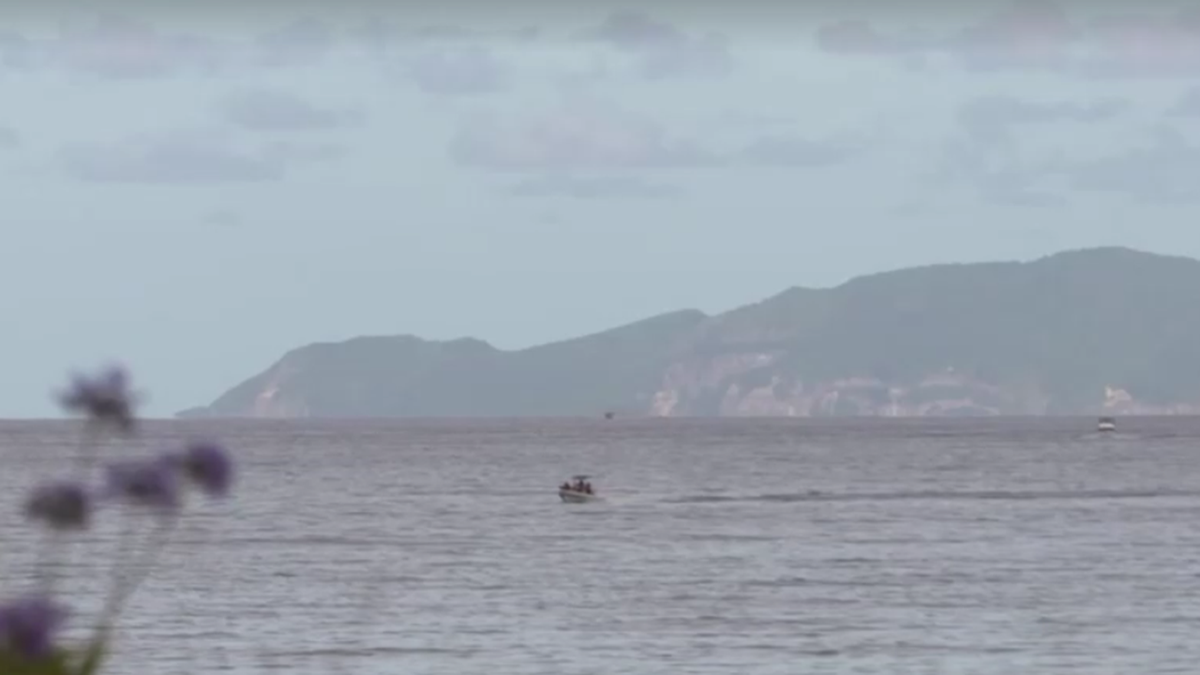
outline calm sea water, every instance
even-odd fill
[[[1117,435],[1097,436],[1092,419],[931,421],[548,421],[252,423],[158,423],[147,426],[144,443],[107,450],[111,456],[135,455],[188,435],[219,433],[236,450],[244,471],[233,502],[199,509],[183,526],[127,613],[114,674],[299,673],[554,675],[801,673],[1139,675],[1196,672],[1200,645],[1200,420],[1123,418]],[[0,564],[8,587],[28,581],[37,540],[16,514],[21,490],[37,476],[58,475],[76,436],[66,423],[4,423],[0,425],[0,494],[7,495],[0,523]],[[85,612],[108,581],[119,519],[106,518],[73,559],[71,580]],[[591,474],[606,503],[563,506],[554,492],[559,481],[577,471]]]

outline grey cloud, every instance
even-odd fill
[[[1106,98],[1087,103],[1063,102],[1043,102],[1029,101],[1003,95],[991,95],[974,98],[963,104],[958,111],[958,119],[967,132],[977,141],[986,143],[1011,141],[1010,131],[1014,126],[1065,121],[1084,123],[1090,123],[1111,120],[1131,108],[1127,101],[1114,98]]]
[[[18,69],[26,69],[36,64],[36,55],[32,42],[24,36],[10,31],[0,31],[0,64],[6,67]]]
[[[857,19],[839,21],[819,27],[816,32],[814,38],[818,48],[828,53],[848,55],[894,56],[911,55],[928,50],[933,46],[930,42],[882,32],[866,21]]]
[[[1080,37],[1079,31],[1058,3],[1048,0],[1015,0],[1006,7],[964,27],[949,37],[945,44],[948,51],[960,59],[966,67],[977,70],[1062,69],[1070,63],[1069,49]]]
[[[1147,79],[1170,78],[1194,78],[1200,74],[1200,9],[1190,7],[1169,15],[1130,12],[1102,17],[1083,24],[1080,29],[1096,48],[1081,61],[1080,70],[1084,75],[1102,78],[1132,78]]]
[[[941,31],[939,35],[914,37],[883,30],[863,20],[844,20],[821,27],[814,36],[817,46],[828,53],[896,58],[906,58],[921,54],[947,55],[969,70],[979,71],[1041,70],[1062,72],[1087,77],[1126,78],[1193,77],[1200,73],[1200,10],[1188,7],[1171,16],[1131,12],[1088,19],[1069,16],[1062,5],[1051,0],[1013,0],[1004,7],[954,31]]]
[[[11,32],[0,32],[0,62],[9,67],[27,68],[44,66],[57,67],[106,79],[146,79],[177,76],[185,73],[210,74],[225,72],[231,68],[252,66],[272,67],[313,65],[324,58],[337,45],[337,36],[331,25],[308,17],[268,31],[249,41],[217,38],[195,33],[163,30],[150,23],[114,12],[101,12],[85,20],[74,20],[62,23],[57,36],[32,38]]]
[[[1182,94],[1174,105],[1168,111],[1170,115],[1180,117],[1200,117],[1200,85],[1189,89]]]
[[[945,177],[967,182],[989,201],[1027,206],[1058,206],[1064,203],[1063,197],[1046,192],[1047,185],[1060,184],[1072,190],[1122,195],[1141,202],[1200,202],[1200,188],[1193,177],[1200,172],[1200,149],[1191,143],[1176,129],[1165,127],[1158,129],[1152,141],[1130,150],[1088,159],[1058,157],[1038,162],[1021,161],[1014,153],[997,153],[977,144],[950,144],[947,149]]]
[[[802,167],[821,167],[841,163],[854,155],[857,149],[850,144],[832,140],[822,140],[816,141],[784,136],[767,136],[755,140],[748,144],[738,155],[741,160],[753,164],[767,166]]]
[[[133,79],[171,76],[185,70],[209,71],[220,67],[226,60],[227,50],[216,40],[186,33],[172,33],[160,31],[150,24],[116,13],[103,13],[92,21],[63,25],[57,40],[41,44],[45,62],[99,77],[115,79]]]
[[[1058,208],[1066,206],[1068,201],[1064,196],[1041,189],[1034,188],[1024,184],[1023,180],[1012,181],[1008,176],[994,176],[992,182],[984,182],[980,184],[980,195],[990,203],[1027,208]]]
[[[647,79],[660,79],[691,76],[717,76],[727,74],[733,70],[734,62],[725,37],[712,33],[697,37],[689,36],[678,28],[637,11],[618,11],[610,14],[599,25],[582,32],[585,39],[606,43],[635,57],[637,72]]]
[[[586,99],[543,114],[525,118],[474,117],[461,124],[450,145],[450,156],[459,163],[494,170],[525,171],[543,169],[567,169],[710,168],[735,164],[783,167],[823,167],[840,163],[862,152],[864,144],[840,139],[810,140],[782,134],[759,137],[733,152],[718,150],[670,132],[666,127],[644,116]]]
[[[408,28],[379,16],[372,16],[347,30],[348,35],[370,53],[379,56],[385,55],[394,48],[436,43],[489,42],[530,43],[540,38],[542,33],[540,28],[529,26],[513,29],[482,30],[456,26],[439,24]]]
[[[292,164],[309,161],[324,161],[337,155],[319,146],[315,149],[294,144],[272,144],[264,148],[252,149],[235,146],[222,136],[199,132],[178,132],[169,134],[133,138],[110,144],[78,143],[63,147],[58,156],[61,167],[73,178],[91,182],[120,183],[198,184],[275,181],[283,178]]]
[[[1045,208],[1061,206],[1066,203],[1065,198],[1049,191],[1046,184],[1049,164],[1035,164],[1021,160],[1011,153],[983,144],[958,140],[947,143],[943,150],[942,162],[938,176],[945,182],[966,184],[981,199],[994,204],[1012,206]]]
[[[508,192],[514,196],[525,197],[563,197],[579,199],[605,200],[632,199],[647,200],[668,199],[679,195],[683,192],[675,186],[653,183],[631,176],[582,177],[558,174],[554,174],[523,180],[509,187]]]
[[[320,130],[331,129],[358,123],[362,118],[361,112],[354,110],[343,110],[320,107],[286,91],[270,88],[249,88],[234,92],[222,101],[221,108],[228,121],[244,128],[259,131],[279,130],[286,131]]]
[[[1065,65],[1066,49],[1076,38],[1076,32],[1063,11],[1056,3],[1043,0],[1015,0],[1000,10],[987,15],[975,22],[951,31],[933,35],[884,31],[867,21],[855,19],[837,21],[818,28],[814,41],[821,50],[834,54],[909,58],[915,55],[939,53],[951,55],[968,68],[976,70],[998,70],[1036,68],[1055,68]]]
[[[240,226],[243,221],[241,216],[237,213],[231,210],[225,209],[219,209],[202,214],[200,222],[205,225],[222,228],[231,228]]]
[[[936,211],[926,202],[909,200],[895,205],[890,210],[892,214],[900,218],[918,218],[928,216]]]
[[[272,66],[300,66],[317,64],[330,54],[336,44],[337,36],[333,26],[316,18],[306,17],[264,33],[257,38],[256,46],[261,64]]]
[[[502,90],[506,86],[507,75],[506,70],[489,50],[477,46],[468,46],[427,52],[408,61],[403,70],[424,92],[440,95],[466,95],[490,93]]]
[[[272,161],[283,164],[293,164],[327,162],[343,158],[347,153],[343,146],[332,143],[302,143],[282,141],[276,141],[266,144],[262,149],[262,156]]]
[[[759,112],[731,109],[727,109],[713,116],[711,123],[714,127],[719,128],[737,127],[755,129],[761,129],[767,127],[789,126],[796,123],[798,118],[794,115]]]
[[[0,150],[12,150],[21,146],[21,138],[17,131],[9,127],[0,125]]]
[[[1156,132],[1154,139],[1141,147],[1126,152],[1084,161],[1061,162],[1051,172],[1066,178],[1075,189],[1127,195],[1137,200],[1151,202],[1200,202],[1200,185],[1195,178],[1200,172],[1200,150],[1175,129],[1165,126]]]
[[[524,170],[546,168],[654,168],[709,166],[720,161],[715,154],[691,141],[675,137],[661,125],[641,116],[609,107],[583,104],[563,107],[547,114],[518,120],[489,117],[474,118],[461,125],[450,145],[451,156],[460,163],[495,170]]]
[[[1021,126],[1059,122],[1094,123],[1114,119],[1130,108],[1128,101],[1112,98],[1099,99],[1088,103],[1029,101],[1003,95],[991,95],[974,98],[963,104],[958,111],[958,119],[966,134],[964,138],[953,139],[944,146],[942,158],[942,176],[949,181],[965,183],[983,199],[994,204],[1035,208],[1059,207],[1065,203],[1064,197],[1047,191],[1048,162],[1032,163],[1017,154],[1019,146],[1013,134],[1014,129]]]

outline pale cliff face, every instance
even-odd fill
[[[302,400],[295,400],[295,394],[288,385],[294,370],[288,366],[284,365],[277,368],[269,375],[266,383],[258,394],[254,397],[249,416],[255,418],[304,418],[310,416],[309,406]]]
[[[719,396],[719,415],[733,417],[816,417],[839,416],[914,417],[957,415],[1042,415],[1047,413],[1050,399],[1037,388],[1027,385],[1004,388],[949,370],[929,374],[917,384],[902,385],[864,376],[821,381],[789,381],[777,373],[762,387],[746,387],[730,381],[736,377],[775,363],[782,353],[748,352],[722,355],[711,359],[692,359],[673,364],[664,375],[661,388],[654,393],[646,414],[652,416],[685,416],[691,413],[688,403],[704,395]],[[1126,390],[1110,385],[1103,391],[1096,392],[1095,406],[1098,413],[1143,414],[1200,414],[1200,402],[1156,406],[1138,402]]]
[[[702,397],[719,400],[715,413],[723,417],[825,417],[838,416],[917,417],[957,415],[1046,415],[1049,397],[1032,385],[1003,388],[948,369],[930,374],[916,384],[901,385],[866,376],[819,381],[794,381],[775,373],[763,386],[751,387],[737,384],[736,377],[776,365],[785,353],[749,351],[707,357],[689,356],[667,367],[659,389],[648,396],[640,396],[646,416],[675,417],[703,414],[692,405]],[[246,416],[257,418],[304,418],[312,415],[311,407],[289,386],[293,373],[286,365],[269,374]],[[1200,402],[1156,406],[1140,402],[1119,386],[1110,385],[1096,395],[1097,414],[1200,414]]]

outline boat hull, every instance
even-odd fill
[[[560,489],[558,493],[562,502],[567,503],[587,503],[601,500],[596,494],[589,494],[573,490],[566,490]]]
[[[1115,424],[1109,424],[1103,423],[1098,425],[1097,431],[1102,432],[1112,432],[1116,430]]]

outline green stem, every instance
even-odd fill
[[[78,479],[86,485],[94,468],[100,444],[100,439],[95,425],[91,419],[85,421],[75,453],[74,464],[80,475]],[[37,562],[42,591],[48,595],[54,591],[57,584],[57,575],[52,571],[51,566],[58,556],[66,538],[57,532],[48,532],[48,538],[44,539]],[[74,548],[66,545],[66,550],[62,554],[62,566],[70,568],[74,563]]]
[[[38,543],[35,564],[35,573],[41,593],[47,596],[51,595],[55,589],[58,576],[53,566],[54,557],[61,539],[60,533],[52,529],[48,529],[43,531]]]
[[[142,547],[140,559],[132,566],[127,567],[130,550],[128,545],[122,547],[118,560],[114,567],[114,579],[113,588],[108,597],[99,622],[98,634],[106,634],[132,595],[148,577],[161,551],[165,548],[171,534],[179,520],[177,513],[161,517],[158,526],[148,536]],[[127,530],[128,536],[124,537],[124,544],[132,540],[132,530]],[[120,574],[123,569],[129,574]]]

